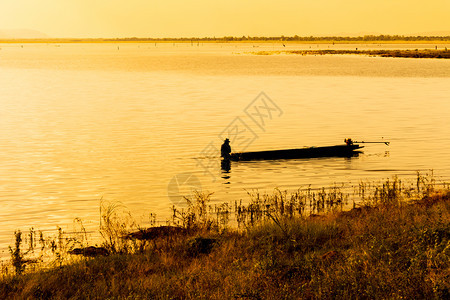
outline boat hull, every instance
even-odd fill
[[[266,160],[285,159],[317,158],[320,157],[350,157],[360,152],[361,151],[355,151],[364,147],[353,143],[353,145],[342,145],[323,147],[315,147],[292,149],[251,152],[231,153],[230,160],[235,161]]]

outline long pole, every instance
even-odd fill
[[[352,143],[383,143],[387,145],[388,147],[390,143],[390,142],[381,141],[377,142],[371,142],[359,141],[355,141]]]

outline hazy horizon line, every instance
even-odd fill
[[[200,37],[60,37],[22,38],[18,37],[16,38],[10,37],[0,38],[0,41],[85,41],[161,41],[242,41],[337,41],[335,42],[344,41],[419,41],[436,40],[445,41],[450,40],[450,34],[442,35],[389,35],[379,34],[377,35],[371,34],[354,36],[348,35],[307,35],[301,36],[297,35],[289,36],[282,35],[272,36],[230,36],[213,37],[208,36]]]

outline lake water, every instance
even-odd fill
[[[158,220],[163,221],[170,217],[170,207],[194,189],[213,192],[212,201],[216,203],[235,200],[248,200],[247,191],[257,189],[261,192],[270,192],[276,187],[293,191],[299,188],[329,186],[337,183],[356,184],[361,180],[381,180],[394,175],[412,179],[418,170],[424,172],[433,169],[438,180],[447,181],[450,175],[450,60],[344,56],[252,55],[247,52],[266,50],[329,49],[434,48],[435,45],[323,45],[269,43],[265,44],[175,43],[121,43],[87,44],[0,44],[0,256],[8,255],[6,247],[13,244],[13,231],[19,229],[54,230],[57,225],[70,232],[75,218],[81,218],[88,230],[98,230],[100,199],[121,203],[140,224],[148,224],[148,213],[156,213]],[[232,163],[230,172],[221,171],[217,150],[225,136],[230,136],[233,150],[259,150],[342,144],[345,137],[361,140],[390,141],[390,147],[383,144],[368,144],[359,157]]]

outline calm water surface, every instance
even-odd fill
[[[393,175],[413,179],[416,171],[433,169],[439,180],[446,181],[450,176],[450,61],[433,59],[401,59],[358,56],[306,56],[284,55],[258,56],[247,52],[264,50],[325,49],[434,48],[434,45],[302,45],[288,44],[286,48],[276,44],[110,44],[0,44],[0,255],[7,255],[6,246],[11,244],[14,230],[31,228],[53,231],[58,225],[67,231],[71,230],[74,218],[81,218],[88,229],[98,230],[100,199],[113,202],[120,201],[139,223],[147,224],[149,212],[157,214],[158,220],[165,221],[170,215],[170,206],[177,202],[178,196],[190,193],[194,186],[213,193],[214,203],[241,199],[248,200],[247,191],[255,189],[270,192],[275,188],[295,190],[301,187],[322,187],[336,183],[357,184],[359,180],[381,180]],[[252,130],[254,139],[246,150],[259,150],[340,144],[346,136],[358,140],[389,140],[391,145],[367,145],[360,157],[232,163],[230,172],[221,171],[214,149],[220,147],[222,137],[237,120]],[[265,119],[261,128],[243,111],[262,91],[281,109]],[[199,180],[182,184],[186,178]]]

